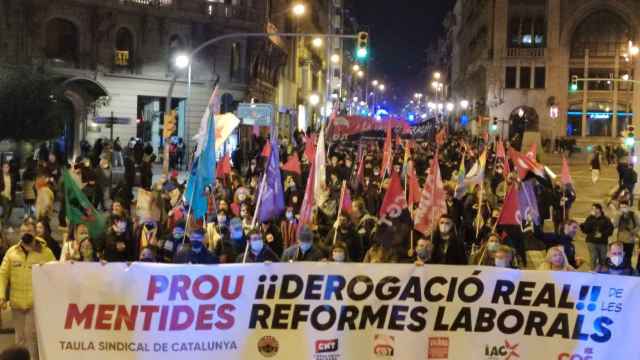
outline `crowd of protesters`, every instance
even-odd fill
[[[210,195],[206,219],[194,219],[182,195],[186,187],[175,171],[152,182],[152,167],[156,159],[152,148],[134,140],[123,148],[118,138],[113,144],[100,142],[91,147],[83,146],[83,155],[69,165],[41,149],[21,172],[4,162],[0,179],[0,205],[2,212],[3,261],[0,267],[0,305],[10,304],[14,314],[17,342],[35,352],[31,284],[25,275],[34,264],[52,261],[146,262],[192,264],[318,261],[364,263],[399,263],[494,266],[513,269],[534,267],[542,270],[575,271],[587,262],[576,255],[574,240],[579,230],[586,234],[591,270],[609,274],[633,275],[632,260],[640,219],[634,210],[632,191],[638,178],[624,155],[617,158],[620,185],[605,204],[594,203],[589,217],[581,224],[571,218],[571,208],[577,194],[573,186],[548,173],[519,176],[512,163],[498,161],[496,143],[471,138],[464,133],[450,134],[439,147],[433,142],[396,140],[391,148],[391,167],[384,172],[382,140],[333,142],[328,147],[324,196],[315,200],[311,221],[300,224],[300,212],[312,163],[307,148],[313,134],[296,131],[291,138],[280,138],[278,152],[283,166],[293,155],[301,161],[300,171],[281,170],[286,207],[279,217],[254,224],[259,188],[267,160],[262,147],[268,140],[256,136],[253,151],[232,153],[231,169],[221,173]],[[423,184],[436,155],[444,185],[446,213],[433,221],[433,231],[419,232],[414,229],[411,208],[393,216],[380,215],[380,209],[392,173],[403,174],[409,161]],[[86,197],[107,217],[105,230],[97,235],[85,224],[71,224],[66,220],[63,173],[66,169],[73,173]],[[510,185],[532,180],[541,221],[524,220],[519,226],[499,224],[503,202]],[[486,168],[480,183],[461,187],[460,170],[473,168],[486,149]],[[11,223],[11,212],[17,205],[16,191],[20,185],[25,216],[21,224]],[[124,166],[124,177],[111,187],[108,180],[112,166]],[[184,166],[184,143],[176,142],[174,168]],[[527,255],[529,251],[547,252],[542,263],[533,264]],[[15,226],[18,230],[18,244],[9,247],[5,240]],[[142,190],[151,195],[149,204],[142,206],[138,195]],[[341,202],[345,185],[352,200],[346,209]],[[61,238],[55,238],[51,229],[54,216],[60,229]],[[544,221],[552,225],[553,231],[544,231]],[[505,165],[512,169],[505,178]]]

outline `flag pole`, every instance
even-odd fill
[[[266,168],[262,179],[259,192],[255,210],[251,225],[251,229],[254,229],[256,225],[258,213],[261,205],[262,196],[264,192],[264,189],[266,181]],[[245,249],[242,263],[246,263],[246,259],[248,255],[249,242],[247,240],[246,242]]]
[[[342,186],[341,189],[340,201],[338,210],[337,215],[337,222],[339,221],[343,206],[344,197],[346,192],[346,180],[343,180]],[[334,227],[333,245],[335,245],[337,240],[337,237],[338,229]]]

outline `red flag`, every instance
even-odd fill
[[[216,171],[216,177],[218,178],[222,178],[227,175],[231,174],[231,163],[230,158],[228,154],[225,154],[221,161],[220,160],[217,164]]]
[[[502,208],[498,220],[498,225],[521,225],[519,209],[518,191],[516,185],[511,185],[508,191]]]
[[[503,143],[501,140],[499,140],[497,141],[496,150],[496,157],[499,158],[506,158],[506,154]]]
[[[379,214],[380,218],[388,217],[394,218],[399,217],[403,210],[407,208],[407,204],[401,182],[399,174],[395,171],[391,177],[390,182],[381,206]]]
[[[304,141],[305,143],[304,156],[306,156],[307,160],[311,163],[314,161],[316,152],[316,142],[315,135],[313,136],[306,136]]]
[[[415,170],[414,166],[413,161],[408,161],[408,174],[407,172],[408,180],[408,203],[412,206],[420,202],[420,187]]]
[[[531,144],[531,148],[530,149],[526,154],[529,158],[535,161],[537,157],[537,142],[536,144],[535,142]]]
[[[345,190],[343,198],[342,207],[342,211],[345,213],[349,214],[351,213],[351,209],[352,201],[349,188],[345,185]]]
[[[392,132],[391,125],[390,122],[387,128],[386,134],[383,151],[383,156],[380,174],[380,178],[384,178],[385,174],[391,170],[392,152]]]
[[[297,153],[294,152],[293,154],[289,156],[287,161],[282,167],[282,171],[286,171],[300,175],[301,173],[301,166]]]
[[[441,177],[438,161],[438,155],[436,151],[436,154],[429,170],[427,179],[424,186],[418,209],[416,210],[414,219],[415,229],[426,235],[431,232],[432,228],[442,214],[446,214],[446,196]]]
[[[357,171],[356,173],[355,184],[360,185],[364,183],[364,157],[365,159],[364,152],[363,153],[360,158]]]
[[[570,173],[569,165],[567,159],[563,157],[563,161],[561,175],[561,183],[564,185],[573,183]]]
[[[517,151],[510,149],[510,156],[515,166],[518,170],[520,180],[523,179],[530,170],[538,176],[544,176],[544,168],[543,166],[527,156],[524,155]]]
[[[269,158],[271,154],[271,146],[270,141],[267,141],[265,145],[262,150],[261,155],[262,157]]]
[[[300,214],[300,218],[299,220],[300,224],[305,224],[309,225],[312,221],[312,211],[314,203],[314,189],[315,167],[311,166],[305,190],[305,193],[303,201],[301,205]]]

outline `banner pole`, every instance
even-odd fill
[[[346,180],[343,180],[342,186],[341,189],[340,201],[337,214],[337,218],[336,220],[338,223],[343,208],[343,204],[344,198],[346,191]],[[337,238],[338,228],[334,227],[333,245],[335,245],[337,240]]]
[[[260,208],[262,197],[263,194],[266,181],[266,169],[262,179],[259,192],[255,210],[251,225],[251,229],[254,229],[256,225],[258,213]],[[246,263],[246,259],[248,255],[249,242],[247,241],[246,241],[244,254],[242,263]]]

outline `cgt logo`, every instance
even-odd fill
[[[594,353],[592,348],[585,348],[584,353],[584,354],[559,353],[557,360],[593,360],[595,359],[593,355],[593,353]]]
[[[338,339],[333,339],[331,340],[317,340],[315,343],[315,350],[316,354],[322,354],[334,352],[338,351],[339,348],[338,343]]]
[[[503,345],[485,345],[484,354],[486,360],[514,360],[520,358],[518,351],[519,344],[513,344],[506,340],[505,340]]]

